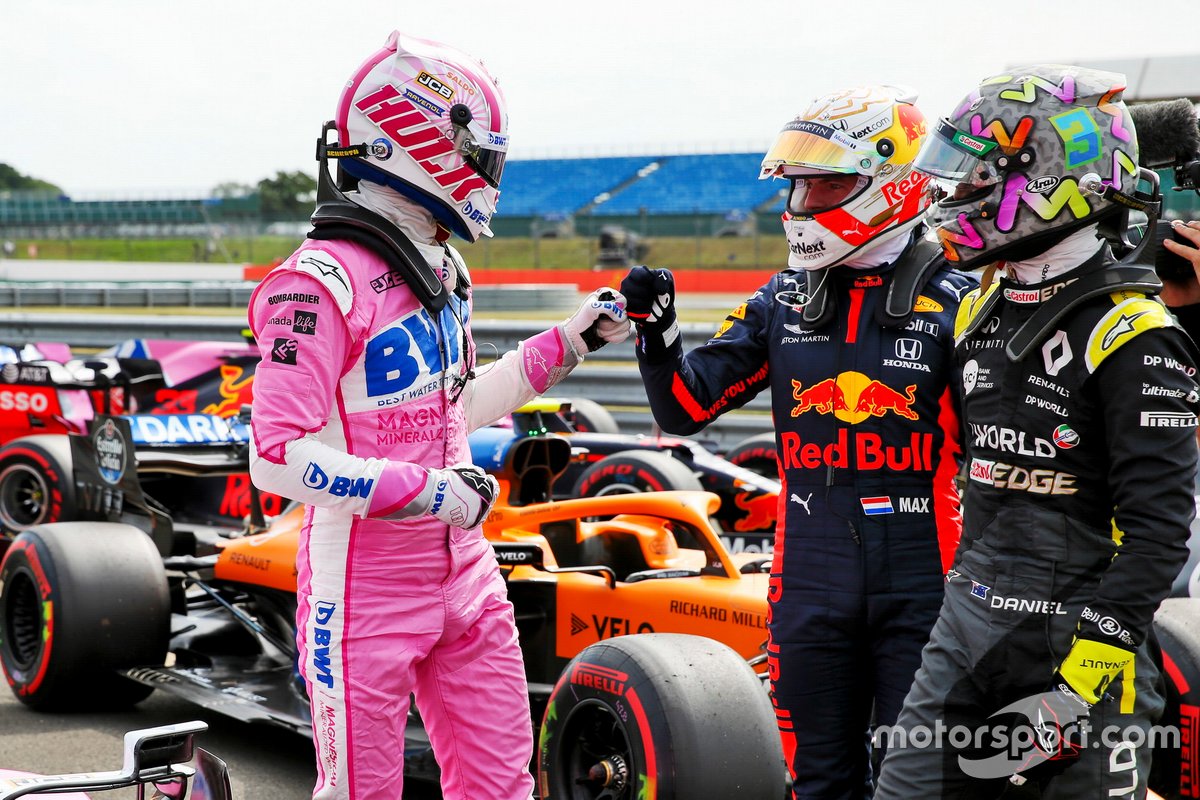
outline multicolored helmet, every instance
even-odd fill
[[[891,86],[869,86],[846,89],[820,97],[784,127],[762,161],[760,179],[779,177],[789,180],[788,205],[783,217],[791,251],[789,265],[815,270],[841,263],[865,248],[899,236],[915,227],[931,201],[929,177],[914,173],[911,167],[926,134],[926,118],[914,104],[917,95],[909,89]],[[815,203],[817,192],[829,187]]]
[[[1001,259],[1022,260],[1048,249],[1071,232],[1122,211],[1121,197],[1134,194],[1138,179],[1136,130],[1121,96],[1126,84],[1124,75],[1082,67],[1042,64],[1015,68],[985,80],[940,121],[917,158],[916,169],[935,178],[945,193],[928,214],[948,260],[960,267],[971,268]]]
[[[393,32],[382,49],[370,56],[350,78],[340,98],[335,121],[339,145],[346,147],[366,142],[368,155],[339,159],[343,171],[354,177],[388,186],[427,208],[444,227],[470,242],[491,234],[489,223],[495,211],[508,145],[506,103],[498,84],[480,62],[450,46]]]

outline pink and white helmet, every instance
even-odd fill
[[[428,209],[442,226],[472,243],[481,235],[492,236],[489,226],[499,195],[498,187],[508,148],[506,101],[496,81],[478,60],[448,45],[392,32],[382,49],[370,56],[352,76],[341,96],[335,120],[341,147],[367,143],[367,156],[340,159],[342,169],[352,177],[388,186]]]

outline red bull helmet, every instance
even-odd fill
[[[1120,212],[1124,205],[1116,193],[1133,194],[1138,178],[1136,132],[1121,95],[1126,85],[1124,75],[1081,67],[1047,64],[1014,68],[1004,74],[987,78],[958,104],[951,116],[941,119],[916,160],[916,169],[937,179],[943,194],[929,214],[947,258],[957,267],[972,268],[1001,259],[1020,260],[1041,253],[1074,231]]]
[[[787,208],[782,217],[790,248],[789,265],[809,270],[833,266],[866,249],[904,234],[918,225],[931,200],[928,177],[913,172],[912,165],[926,134],[925,116],[915,107],[916,92],[895,86],[868,86],[848,89],[820,97],[784,127],[762,161],[759,179],[782,178],[789,181]]]
[[[498,84],[480,62],[450,46],[393,32],[382,49],[370,56],[349,79],[340,99],[335,122],[341,147],[367,143],[366,155],[339,159],[342,170],[353,178],[386,185],[428,209],[443,227],[472,243],[482,235],[491,236],[489,222],[495,211],[508,146],[506,102]]]

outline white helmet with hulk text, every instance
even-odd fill
[[[354,178],[387,186],[427,209],[441,226],[470,242],[491,234],[489,223],[495,211],[508,147],[506,103],[497,82],[479,61],[450,46],[393,32],[382,49],[370,56],[351,77],[341,95],[335,120],[339,146],[367,145],[365,155],[338,159],[343,171]]]

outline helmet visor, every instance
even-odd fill
[[[468,164],[493,188],[498,188],[506,160],[508,145],[508,138],[506,134],[494,133],[473,122],[464,127],[457,125],[456,132],[459,150]]]
[[[760,179],[777,175],[783,166],[798,166],[844,173],[861,173],[871,171],[879,158],[871,142],[860,142],[829,126],[806,120],[794,120],[783,129],[763,159]]]
[[[797,176],[789,176],[790,188],[787,200],[787,210],[791,215],[799,217],[815,215],[842,206],[860,195],[871,184],[871,178],[864,175],[835,174]]]
[[[934,177],[947,196],[943,202],[953,202],[968,199],[1000,182],[1002,176],[993,163],[985,157],[998,146],[995,141],[972,136],[961,131],[944,119],[939,122],[935,135],[928,137],[914,162],[914,169]]]

